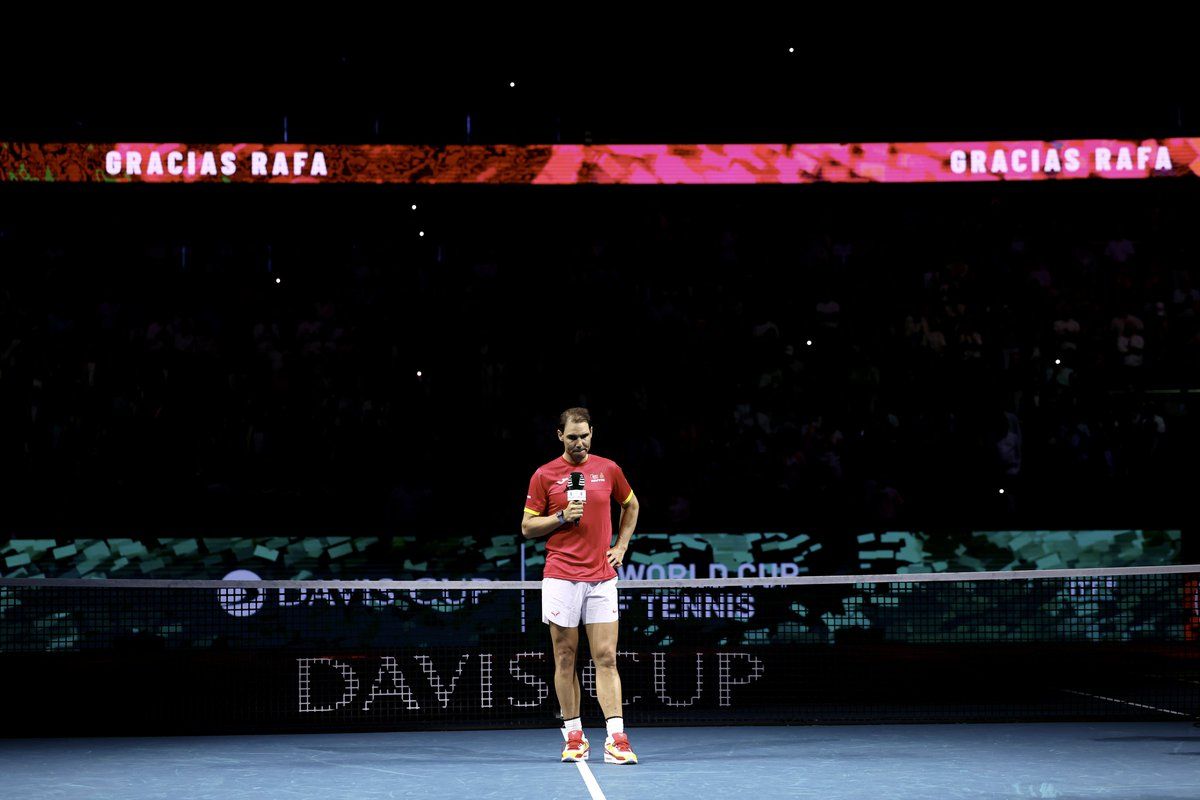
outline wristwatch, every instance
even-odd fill
[[[561,525],[566,523],[564,511],[560,509],[556,514],[556,517],[560,524]]]

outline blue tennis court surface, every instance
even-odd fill
[[[631,740],[643,763],[636,766],[605,765],[598,748],[603,729],[588,731],[596,750],[588,766],[603,797],[658,800],[737,797],[747,800],[774,798],[1119,798],[1123,800],[1158,800],[1200,797],[1200,729],[1185,723],[1080,723],[631,729]],[[466,732],[318,734],[202,737],[0,740],[0,796],[7,798],[124,798],[128,800],[204,798],[272,800],[276,798],[448,798],[468,800],[483,798],[594,798],[579,767],[556,761],[561,738],[555,729]]]

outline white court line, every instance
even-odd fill
[[[575,763],[588,790],[592,800],[607,800],[586,761],[576,761]],[[561,730],[564,740],[568,737],[565,728]]]
[[[1158,711],[1164,713],[1190,718],[1192,715],[1185,713],[1162,708],[1109,697],[1071,690],[1061,690],[1069,693],[1136,707],[1144,708]]]
[[[577,760],[576,765],[579,769],[580,773],[589,792],[592,800],[607,800],[594,776],[586,762]]]

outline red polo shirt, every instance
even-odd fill
[[[605,555],[612,544],[612,518],[610,501],[614,498],[623,506],[632,501],[633,493],[620,467],[613,461],[590,453],[582,464],[574,465],[562,455],[538,468],[531,478],[524,513],[534,516],[551,516],[567,507],[566,485],[571,472],[583,472],[586,500],[583,518],[576,524],[570,523],[557,529],[548,537],[544,576],[574,581],[603,581],[617,576]]]

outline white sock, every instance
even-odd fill
[[[607,733],[610,737],[617,733],[623,733],[624,731],[622,717],[613,717],[606,720]]]
[[[582,730],[581,719],[580,717],[573,718],[564,720],[563,728],[568,731],[577,730]]]

